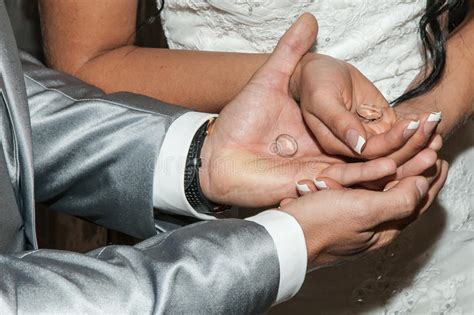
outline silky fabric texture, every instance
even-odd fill
[[[255,223],[241,220],[222,220],[213,222],[197,223],[150,239],[134,248],[125,246],[109,246],[85,255],[61,251],[40,250],[0,256],[0,310],[4,313],[112,313],[155,313],[248,314],[261,313],[268,309],[276,298],[279,282],[278,256],[273,241],[265,228]],[[182,110],[143,97],[123,94],[101,99],[101,92],[76,80],[48,69],[24,56],[24,66],[33,123],[33,138],[35,142],[35,164],[38,195],[45,200],[53,199],[52,205],[62,210],[94,220],[86,206],[81,203],[82,198],[89,207],[96,210],[102,224],[139,235],[149,223],[148,214],[151,210],[152,172],[142,167],[147,158],[155,160],[159,145],[174,114]],[[100,114],[103,106],[117,115],[137,115],[136,119],[121,119],[122,127],[138,128],[131,141],[141,150],[139,155],[126,157],[129,144],[125,138],[111,147],[121,148],[130,165],[123,161],[122,170],[113,178],[105,164],[102,169],[86,166],[91,154],[97,154],[96,163],[100,163],[101,153],[109,145],[102,142],[124,134],[111,127],[89,135],[94,128],[80,115],[87,110]],[[101,176],[126,181],[141,174],[146,183],[144,200],[123,197],[123,195],[140,194],[132,181],[125,187],[108,179],[101,188]],[[84,134],[76,136],[79,142],[85,137],[84,150],[73,150],[72,158],[67,158],[69,153],[55,146],[75,146],[73,141],[59,142],[66,133],[74,136],[76,132]],[[85,190],[81,193],[81,185],[93,185],[98,189],[110,190],[110,194]],[[81,101],[69,97],[66,93],[80,91],[89,97]],[[147,120],[156,117],[155,125],[161,126],[163,132]],[[120,157],[110,156],[108,161],[115,164]],[[151,137],[147,127],[154,127],[155,137]],[[55,155],[65,152],[64,162]],[[132,205],[145,206],[135,211]],[[128,222],[117,220],[117,217],[125,217]],[[90,115],[89,120],[98,120],[97,116]],[[99,148],[94,145],[95,140],[102,144]],[[72,210],[68,209],[67,201],[71,201]],[[77,181],[90,178],[90,183]],[[89,151],[88,146],[92,146],[97,152]],[[110,124],[117,123],[112,115]],[[129,170],[141,173],[129,175]],[[88,127],[78,128],[82,123]]]
[[[84,255],[63,251],[41,250],[9,256],[0,256],[2,271],[0,275],[0,309],[3,314],[16,313],[81,314],[260,314],[268,309],[277,296],[279,267],[272,239],[263,227],[255,223],[227,218],[226,220],[197,223],[150,239],[136,247],[118,246],[109,246]]]
[[[20,211],[25,228],[17,232],[24,234],[25,248],[32,249],[37,246],[35,230],[34,195],[33,170],[30,119],[22,71],[16,43],[3,0],[0,1],[0,83],[5,101],[2,116],[7,113],[8,117],[2,117],[0,131],[2,135],[1,139],[6,162],[10,175],[10,179],[19,211]]]
[[[10,35],[2,36],[12,30],[0,27],[0,69],[8,94],[10,119],[2,119],[2,131],[5,121],[16,136],[11,141],[1,140],[6,152],[13,147],[18,149],[17,180],[13,182],[3,158],[1,162],[0,223],[8,225],[13,210],[26,223],[34,220],[33,192],[34,188],[32,180],[26,179],[32,172],[29,116],[23,81],[27,84],[33,123],[34,156],[37,160],[35,177],[38,182],[36,191],[41,200],[49,201],[56,209],[68,212],[138,236],[153,234],[151,200],[153,176],[146,163],[156,160],[160,144],[170,123],[185,110],[147,98],[129,94],[105,95],[96,89],[64,75],[47,69],[29,57],[23,56],[25,74],[24,78],[14,57],[16,46]],[[158,314],[174,313],[213,314],[255,314],[267,311],[276,297],[279,283],[278,257],[273,240],[264,227],[249,221],[227,219],[216,221],[198,223],[153,237],[134,247],[124,246],[110,246],[85,254],[51,250],[18,251],[7,254],[8,246],[14,244],[15,237],[28,236],[34,240],[34,226],[29,225],[29,232],[19,228],[10,239],[10,243],[0,249],[0,313],[97,314],[109,313]],[[0,22],[8,21],[4,9],[3,0],[0,0]],[[9,68],[5,66],[5,61],[11,61]],[[36,245],[25,242],[24,247]],[[2,239],[5,230],[1,229],[0,234]]]
[[[25,244],[23,219],[20,214],[15,196],[10,180],[9,174],[7,169],[2,146],[0,141],[0,220],[0,252],[9,253],[22,250]]]
[[[105,95],[99,90],[73,78],[45,68],[25,54],[23,66],[31,116],[34,150],[35,190],[37,201],[48,202],[52,209],[83,217],[95,223],[140,238],[152,237],[155,233],[152,199],[153,177],[156,158],[163,139],[170,124],[185,111],[185,109],[160,103],[152,99],[136,95],[124,93]]]

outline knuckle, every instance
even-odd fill
[[[356,210],[354,215],[356,220],[361,224],[365,226],[367,226],[371,225],[378,220],[377,209],[373,208],[375,207],[369,203],[362,206],[358,206]]]
[[[390,131],[385,134],[384,139],[387,144],[393,148],[403,143],[403,138],[399,137],[395,132],[390,132]]]
[[[400,210],[403,215],[404,213],[404,217],[409,215],[413,212],[416,207],[417,203],[417,199],[416,193],[410,193],[406,194],[403,194],[400,200]]]
[[[337,149],[332,147],[331,145],[328,145],[324,147],[324,151],[329,154],[331,155],[335,155],[341,153]]]
[[[322,89],[317,88],[312,90],[309,97],[312,103],[317,104],[327,99],[327,93]]]
[[[421,136],[413,141],[410,147],[415,151],[418,152],[424,149],[425,149],[426,145],[426,138],[425,140],[423,136]]]
[[[342,114],[333,114],[328,120],[328,124],[332,127],[334,131],[344,131],[348,125],[348,121],[345,120]]]

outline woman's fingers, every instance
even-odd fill
[[[386,156],[403,147],[407,142],[416,132],[420,126],[420,120],[400,120],[393,125],[387,132],[370,137],[362,154],[362,158],[371,159],[382,156]]]
[[[395,174],[397,170],[395,163],[390,158],[381,158],[370,161],[355,163],[345,163],[335,164],[325,169],[320,175],[322,177],[329,177],[344,186],[350,186],[355,184],[373,181]]]
[[[419,117],[421,122],[420,126],[413,136],[412,135],[405,145],[399,150],[387,156],[391,158],[398,164],[396,165],[401,165],[417,154],[417,153],[426,148],[435,131],[438,124],[441,119],[441,112],[436,112],[438,113],[423,114]]]
[[[310,113],[302,112],[306,123],[310,128],[324,152],[334,155],[339,155],[348,157],[352,157],[356,156],[353,150],[348,146],[341,140],[335,136],[331,130],[317,117]]]
[[[345,189],[345,187],[333,179],[328,177],[318,177],[314,179],[314,183],[318,191],[321,191],[329,189],[334,190],[341,190]]]
[[[317,190],[314,184],[311,180],[304,179],[297,182],[296,185],[297,190],[300,196],[302,196],[309,193],[317,191]]]
[[[366,132],[362,124],[356,116],[351,112],[347,108],[338,89],[333,84],[328,87],[323,86],[313,92],[309,100],[311,102],[311,106],[305,106],[309,112],[320,120],[330,129],[332,133],[354,152],[360,155],[365,145],[367,137]]]
[[[423,173],[435,165],[438,157],[436,152],[430,149],[425,149],[418,153],[412,158],[397,169],[396,180],[399,180],[406,177],[419,175]]]

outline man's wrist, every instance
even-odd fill
[[[290,203],[286,205],[281,207],[280,211],[285,213],[293,217],[296,222],[298,223],[301,228],[302,233],[305,241],[307,254],[307,261],[308,265],[312,263],[317,257],[320,250],[320,246],[313,241],[310,237],[309,231],[311,230],[307,225],[305,221],[298,215],[302,212],[297,209],[293,208]]]
[[[275,304],[277,304],[287,300],[294,296],[299,290],[304,280],[307,268],[306,243],[301,227],[294,217],[285,212],[274,210],[267,210],[245,220],[252,221],[264,226],[274,241],[278,256],[280,267],[280,282],[277,297]]]
[[[201,166],[199,170],[199,175],[200,185],[202,192],[206,198],[212,201],[212,197],[210,185],[210,162],[212,154],[212,140],[210,134],[208,134],[205,139],[201,151]]]
[[[154,207],[169,213],[196,217],[202,219],[211,219],[213,217],[205,213],[200,213],[190,204],[186,193],[185,180],[187,174],[189,153],[194,139],[197,133],[208,120],[217,115],[197,112],[187,112],[176,119],[169,127],[166,135],[161,145],[154,171],[153,198],[153,203]],[[198,195],[198,189],[192,192],[194,197]],[[199,185],[199,182],[194,182],[193,186]],[[193,159],[192,163],[198,163],[198,161]]]

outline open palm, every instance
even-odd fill
[[[289,80],[297,64],[310,47],[316,35],[316,23],[312,15],[303,15],[283,37],[272,55],[236,98],[225,107],[215,124],[211,135],[207,139],[202,151],[203,166],[201,170],[201,185],[207,197],[216,202],[246,206],[266,206],[278,203],[281,199],[297,196],[295,182],[300,179],[311,178],[324,174],[328,176],[332,175],[345,184],[350,185],[357,181],[369,181],[395,172],[395,164],[388,159],[356,164],[344,164],[340,159],[329,156],[322,151],[304,122],[300,108],[289,93]],[[299,149],[292,158],[279,157],[269,147],[280,134],[288,134],[297,141]],[[361,172],[363,166],[369,171]]]

